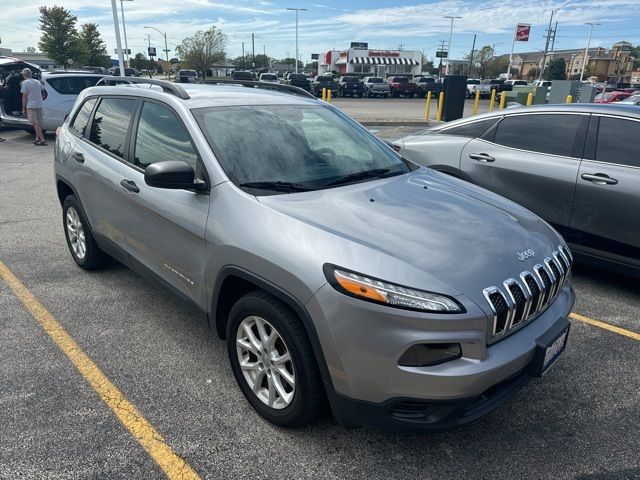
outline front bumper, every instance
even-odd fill
[[[470,422],[492,410],[516,393],[529,379],[528,369],[534,358],[536,339],[552,329],[570,313],[576,296],[568,284],[543,314],[518,331],[500,341],[488,346],[486,342],[488,322],[485,312],[472,302],[462,301],[468,313],[457,315],[427,315],[374,304],[342,295],[326,284],[306,306],[315,325],[331,378],[329,397],[335,417],[344,425],[373,425],[385,428],[431,430],[444,429]],[[460,343],[463,357],[442,364],[426,367],[407,367],[398,365],[398,359],[411,346],[420,343]],[[402,418],[402,411],[412,408],[420,412],[410,414],[420,418]]]

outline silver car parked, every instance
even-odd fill
[[[640,194],[640,155],[638,147],[640,136],[640,112],[636,106],[624,105],[573,104],[507,109],[442,125],[421,134],[407,137],[396,142],[396,147],[406,158],[468,181],[511,199],[545,219],[561,232],[578,258],[584,262],[640,276]]]
[[[184,84],[126,78],[142,85],[97,86],[84,91],[58,135],[55,152],[55,177],[66,238],[73,260],[84,269],[104,267],[112,256],[142,274],[154,278],[207,313],[211,327],[226,341],[230,362],[242,393],[259,414],[281,426],[299,426],[313,421],[327,397],[334,416],[344,425],[374,425],[388,429],[421,430],[448,428],[470,422],[503,403],[531,378],[542,375],[566,346],[574,294],[570,284],[571,254],[559,234],[531,212],[495,194],[407,161],[336,108],[296,88],[259,84],[252,87]]]

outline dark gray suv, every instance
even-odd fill
[[[226,340],[230,362],[241,391],[256,411],[279,426],[300,426],[316,418],[326,397],[336,418],[345,425],[375,425],[389,429],[420,430],[449,428],[474,420],[501,404],[532,377],[541,376],[566,346],[574,294],[570,284],[571,255],[562,238],[541,219],[520,206],[480,188],[406,161],[380,140],[332,106],[288,85],[279,92],[233,85],[180,85],[150,80],[148,85],[97,86],[84,91],[58,135],[55,152],[55,177],[66,238],[73,260],[85,270],[104,267],[112,257],[138,272],[158,280],[207,314],[211,328]]]
[[[568,104],[509,109],[447,123],[420,134],[407,137],[396,142],[396,148],[406,157],[416,162],[466,180],[504,196],[526,207],[549,222],[561,232],[578,258],[584,262],[640,276],[640,198],[640,155],[638,145],[640,137],[640,108],[628,105]]]

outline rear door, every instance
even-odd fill
[[[495,126],[479,138],[472,140],[462,150],[460,161],[461,169],[472,182],[519,203],[551,223],[560,226],[568,226],[569,222],[575,187],[589,114],[568,113],[524,113],[507,115]]]
[[[153,101],[144,101],[137,115],[132,134],[128,168],[119,180],[135,187],[127,197],[127,209],[135,213],[125,227],[129,251],[132,257],[180,292],[204,308],[206,304],[204,297],[205,246],[204,235],[209,209],[209,192],[197,192],[189,190],[148,187],[144,179],[144,171],[147,166],[156,162],[174,160],[184,161],[193,167],[198,178],[205,180],[206,175],[201,161],[188,132],[176,112],[165,104]]]
[[[634,259],[640,266],[640,155],[638,147],[640,136],[640,119],[600,115],[593,115],[585,155],[580,168],[570,226],[578,235],[578,242],[585,246]]]

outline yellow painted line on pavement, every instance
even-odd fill
[[[83,351],[80,347],[53,316],[36,298],[2,261],[0,261],[0,278],[4,281],[51,338],[75,366],[88,383],[113,412],[123,425],[140,444],[160,467],[169,479],[200,479],[199,475],[181,457],[177,455],[165,441],[159,432],[147,421],[136,408]]]
[[[589,324],[633,339],[639,341],[640,341],[640,333],[635,332],[604,322],[597,320],[592,319],[588,317],[576,313],[572,313],[568,316],[575,320]]]

